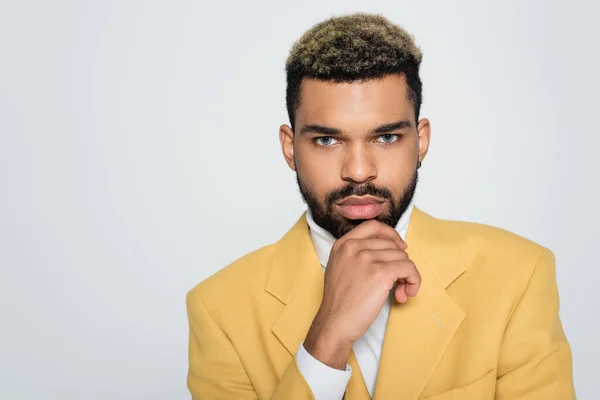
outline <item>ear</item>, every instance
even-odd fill
[[[279,137],[283,155],[289,167],[294,171],[296,171],[296,168],[294,158],[294,133],[291,128],[287,125],[281,125],[279,131]]]
[[[430,142],[430,137],[431,129],[429,119],[424,118],[419,121],[417,128],[418,142],[419,150],[418,161],[423,162],[427,154]]]

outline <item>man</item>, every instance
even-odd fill
[[[544,247],[509,232],[486,225],[437,219],[414,206],[412,201],[418,178],[418,171],[427,154],[430,138],[430,122],[419,118],[422,85],[418,74],[422,55],[409,34],[379,15],[356,14],[328,19],[312,28],[294,45],[287,61],[287,105],[291,126],[281,125],[279,135],[285,161],[296,173],[298,184],[308,209],[281,240],[245,256],[205,280],[188,293],[187,304],[190,326],[188,387],[194,399],[552,399],[575,399],[572,381],[571,351],[561,325],[553,253]]]

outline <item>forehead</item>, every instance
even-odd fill
[[[324,123],[341,126],[356,123],[376,123],[381,121],[388,122],[404,119],[413,120],[414,116],[413,106],[407,95],[407,85],[404,75],[396,74],[377,79],[362,81],[337,83],[312,79],[303,79],[300,95],[300,102],[296,116],[298,123]]]

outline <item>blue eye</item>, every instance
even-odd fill
[[[317,144],[321,145],[326,147],[331,145],[335,139],[333,137],[329,136],[322,136],[324,137],[319,137],[314,139]]]
[[[399,139],[399,135],[391,134],[385,134],[380,136],[379,136],[378,140],[379,138],[385,144],[389,144],[393,143],[397,140]]]

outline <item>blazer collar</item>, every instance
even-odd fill
[[[418,294],[403,305],[393,302],[385,335],[374,396],[376,400],[392,398],[417,399],[427,383],[451,339],[465,317],[464,313],[445,290],[455,280],[465,271],[466,266],[457,240],[442,221],[427,214],[414,206],[406,238],[409,258],[414,261],[422,277],[422,284]],[[310,236],[304,213],[276,245],[270,272],[264,289],[284,304],[286,308],[277,316],[272,328],[273,332],[290,354],[294,355],[305,337],[322,299],[324,274]],[[368,399],[368,393],[360,375],[354,373],[345,395],[347,400]],[[351,367],[356,368],[354,354],[350,354]]]

